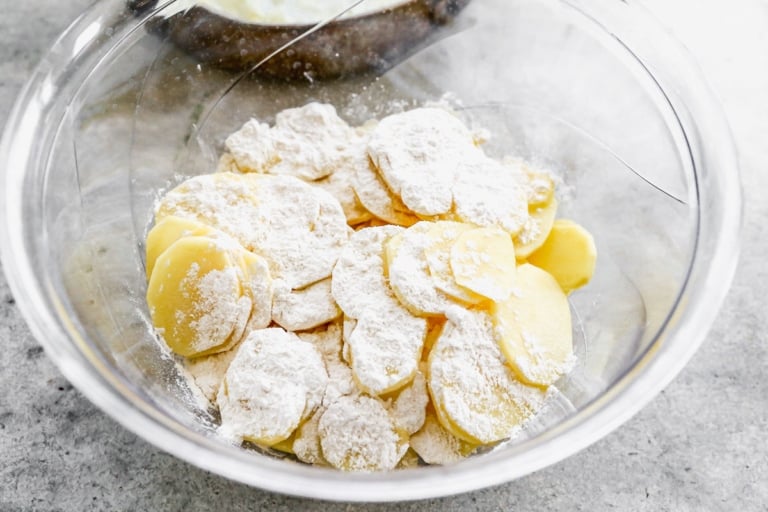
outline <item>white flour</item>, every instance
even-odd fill
[[[384,243],[404,229],[394,226],[383,226],[363,229],[354,233],[349,239],[340,254],[332,274],[332,294],[338,305],[346,315],[356,319],[368,311],[377,311],[385,307],[398,307],[399,305],[388,284],[385,273],[384,250]]]
[[[199,273],[199,267],[195,264],[190,269],[188,274],[180,284],[180,288],[185,289],[195,288],[198,293],[197,300],[189,318],[184,319],[195,334],[195,339],[191,341],[191,345],[195,352],[202,352],[216,347],[225,342],[237,325],[238,321],[244,321],[247,317],[243,318],[242,311],[244,306],[233,292],[239,288],[236,270],[232,268],[210,271],[201,277]],[[186,315],[183,311],[177,309],[177,315]],[[195,284],[186,283],[183,281],[191,281]],[[176,323],[182,324],[183,320]]]
[[[272,308],[272,316],[274,321],[282,327],[290,331],[299,331],[313,328],[327,323],[341,316],[341,311],[336,304],[331,293],[331,279],[325,279],[299,290],[292,290],[285,284],[280,281],[274,281],[274,294]]]
[[[373,395],[380,395],[400,388],[413,377],[417,369],[427,330],[426,319],[413,316],[405,308],[399,307],[392,309],[373,309],[366,312],[358,319],[357,324],[348,340],[352,371],[360,388]]]
[[[411,383],[401,390],[390,406],[389,411],[393,419],[395,427],[399,430],[411,435],[421,429],[424,423],[425,419],[427,405],[429,401],[426,379],[422,371],[417,371]]]
[[[328,377],[320,354],[314,346],[279,328],[270,328],[251,332],[240,346],[226,373],[224,381],[218,393],[217,399],[222,421],[220,431],[227,437],[250,440],[269,445],[286,438],[298,427],[300,422],[309,417],[320,404],[328,381]]]
[[[445,430],[434,415],[434,413],[431,413],[426,416],[422,429],[410,437],[410,447],[428,464],[437,464],[444,465],[457,462],[466,456],[469,451],[465,443]]]
[[[444,214],[450,211],[453,203],[453,190],[456,177],[466,163],[474,162],[479,151],[474,144],[472,133],[455,117],[443,109],[429,108],[419,108],[384,118],[372,132],[368,145],[369,154],[384,180],[392,191],[401,197],[404,204],[417,214],[428,215]]]
[[[329,463],[335,467],[347,471],[377,471],[394,469],[407,448],[396,431],[392,420],[381,401],[370,397],[360,395],[342,397],[328,407],[320,418],[318,427],[322,454]]]
[[[277,114],[274,127],[270,127],[255,120],[248,121],[239,131],[229,136],[226,141],[226,146],[241,171],[289,175],[311,181],[326,177],[342,166],[348,155],[349,142],[354,134],[354,130],[338,117],[334,107],[328,104],[311,103],[299,108],[287,109]]]

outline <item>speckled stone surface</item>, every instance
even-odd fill
[[[768,507],[768,320],[765,303],[768,273],[765,257],[768,252],[768,118],[768,4],[759,0],[645,0],[646,5],[691,49],[724,105],[738,145],[746,195],[743,258],[731,292],[705,344],[678,378],[636,417],[592,447],[552,467],[512,483],[452,498],[391,505],[335,504],[284,497],[239,485],[195,468],[164,453],[124,429],[92,405],[64,379],[27,330],[3,278],[0,283],[0,510],[224,510],[464,511],[483,510],[534,511],[767,511]],[[85,0],[0,0],[0,119],[4,119],[17,93],[36,63],[59,32],[89,3]]]

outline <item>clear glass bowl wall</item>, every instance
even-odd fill
[[[3,261],[11,285],[34,333],[70,380],[105,411],[149,441],[197,465],[250,484],[282,492],[331,499],[390,500],[450,494],[513,479],[564,458],[606,434],[637,411],[677,373],[699,345],[724,296],[737,259],[740,206],[739,180],[728,130],[705,85],[681,48],[634,2],[591,2],[543,0],[476,0],[427,47],[385,72],[332,81],[283,82],[219,71],[187,57],[167,41],[145,31],[146,18],[128,15],[121,0],[106,0],[96,4],[63,35],[35,73],[10,118],[1,156],[5,168]],[[215,439],[215,420],[195,404],[172,359],[160,347],[149,326],[144,294],[143,240],[152,219],[152,205],[164,191],[189,176],[213,171],[225,137],[253,116],[269,123],[280,110],[315,100],[333,103],[342,117],[353,123],[441,99],[446,92],[466,123],[487,128],[492,135],[485,151],[497,157],[515,153],[551,169],[562,178],[560,216],[573,218],[594,233],[600,257],[593,283],[571,296],[578,366],[557,385],[564,396],[528,427],[524,438],[448,468],[417,468],[388,474],[350,475],[238,449]]]

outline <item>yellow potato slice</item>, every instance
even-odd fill
[[[426,464],[437,464],[444,465],[457,462],[472,453],[476,446],[454,436],[441,425],[434,410],[430,406],[427,410],[424,423],[421,429],[410,437],[410,446]]]
[[[147,279],[149,280],[157,258],[169,247],[180,238],[187,236],[210,236],[217,232],[216,230],[207,225],[192,219],[179,217],[172,215],[164,218],[153,226],[149,232],[146,239],[146,271]]]
[[[518,268],[516,293],[504,301],[494,303],[490,308],[500,348],[507,362],[519,379],[529,384],[541,386],[550,386],[568,369],[573,357],[571,316],[568,302],[566,296],[555,279],[548,273],[530,264],[523,264]]]
[[[557,219],[554,224],[546,240],[542,246],[529,256],[528,261],[551,274],[567,294],[588,283],[594,272],[597,254],[593,237],[586,229],[572,221],[565,219]]]
[[[436,288],[451,297],[465,304],[476,304],[484,300],[483,296],[479,295],[457,283],[450,265],[451,248],[461,234],[476,227],[470,224],[448,221],[436,221],[428,233],[429,242],[424,249],[424,254],[433,283]]]
[[[301,425],[297,429],[292,437],[291,450],[300,461],[311,464],[327,466],[328,464],[322,454],[318,429],[320,418],[326,409],[320,407],[312,416]]]
[[[354,193],[362,206],[375,217],[388,223],[396,225],[407,226],[413,225],[419,220],[386,185],[379,175],[377,169],[368,161],[368,165],[356,166],[353,182]]]
[[[213,238],[194,236],[179,239],[158,257],[148,285],[147,300],[153,324],[173,352],[188,357],[204,355],[222,350],[236,326],[238,302],[242,294],[238,271],[229,249]]]
[[[457,437],[473,444],[488,444],[517,435],[524,421],[534,414],[543,405],[545,394],[540,388],[524,385],[504,362],[499,346],[494,337],[494,327],[487,313],[480,311],[469,311],[458,308],[449,314],[448,321],[430,354],[428,362],[428,385],[437,416],[444,428]]]
[[[298,430],[302,427],[298,427],[289,437],[271,446],[272,449],[285,453],[294,454],[294,445],[296,437]]]
[[[528,178],[528,208],[545,206],[551,202],[554,196],[555,187],[554,182],[551,176],[543,172],[534,171],[526,166],[524,166],[525,171]]]
[[[557,200],[553,197],[550,202],[543,206],[533,208],[529,210],[529,218],[520,233],[514,238],[515,252],[518,260],[524,260],[544,243],[554,223],[558,205]]]
[[[251,299],[252,307],[245,331],[246,336],[250,331],[266,328],[269,324],[272,316],[273,286],[268,264],[266,259],[251,252],[242,249],[237,252],[239,267],[241,271],[241,279],[245,295]]]
[[[499,229],[491,228],[478,228],[460,234],[451,248],[450,257],[450,266],[454,277],[457,283],[467,289],[481,296],[495,301],[504,300],[511,294],[515,283],[516,265],[515,247],[509,234]]]

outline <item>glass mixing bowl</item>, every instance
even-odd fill
[[[437,29],[402,61],[385,60],[371,72],[329,80],[305,79],[291,82],[220,70],[187,56],[158,31],[154,11],[128,12],[122,0],[97,2],[62,35],[29,80],[9,118],[0,153],[2,176],[2,258],[8,280],[33,333],[72,384],[112,417],[153,444],[193,464],[241,482],[279,492],[328,499],[376,501],[411,499],[451,494],[509,481],[562,459],[606,435],[640,409],[678,373],[702,341],[724,297],[737,262],[741,202],[738,172],[728,128],[706,85],[682,48],[633,1],[529,0],[475,0],[452,22]],[[213,171],[224,137],[252,116],[269,122],[279,110],[312,100],[331,102],[350,123],[435,100],[451,103],[469,125],[486,127],[493,136],[485,147],[491,155],[516,154],[548,167],[562,178],[560,214],[584,224],[595,236],[600,257],[593,282],[571,296],[578,364],[571,374],[556,384],[560,394],[519,438],[452,466],[416,468],[377,474],[348,474],[230,445],[216,437],[214,418],[197,404],[174,362],[156,341],[146,317],[143,242],[159,194],[188,176]]]

